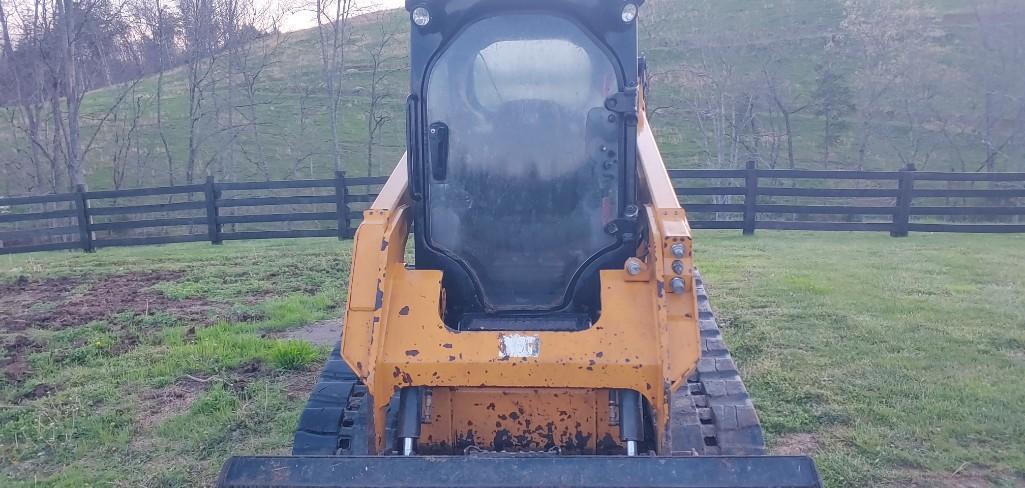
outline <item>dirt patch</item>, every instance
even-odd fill
[[[166,313],[190,322],[207,323],[225,307],[200,299],[172,300],[151,287],[159,283],[178,280],[184,273],[169,271],[158,272],[114,275],[94,277],[66,277],[37,281],[22,277],[10,283],[0,285],[0,337],[6,336],[14,339],[3,340],[5,353],[0,358],[0,367],[7,379],[16,383],[24,380],[32,373],[26,357],[30,354],[44,347],[19,332],[32,328],[61,329],[108,318],[113,315],[130,311],[144,316],[157,312]],[[139,344],[141,338],[135,333],[123,331],[109,353],[117,355],[127,352]]]
[[[166,420],[187,411],[195,400],[210,387],[208,383],[185,380],[180,380],[174,384],[158,389],[151,389],[143,391],[139,396],[136,421],[143,429],[149,429],[160,424]]]
[[[125,331],[120,334],[119,333],[117,342],[109,349],[109,353],[116,356],[124,354],[138,346],[140,342],[140,337],[136,333],[129,331]]]
[[[342,326],[342,319],[335,319],[331,320],[320,321],[303,327],[292,329],[279,333],[269,334],[270,337],[285,339],[299,339],[307,341],[317,345],[333,346],[337,344],[340,338]]]
[[[268,376],[272,373],[269,369],[265,368],[262,362],[258,360],[250,360],[239,365],[225,374],[224,382],[227,388],[235,392],[241,392],[246,390],[252,382],[262,377]]]
[[[15,383],[19,383],[28,377],[31,373],[31,369],[25,357],[19,356],[15,356],[6,358],[0,362],[0,366],[3,366],[4,375],[7,379]]]
[[[17,335],[0,338],[0,342],[3,346],[4,351],[4,356],[0,357],[0,367],[3,371],[5,378],[10,381],[16,383],[20,382],[27,378],[31,371],[30,367],[27,361],[28,355],[41,349],[43,345],[25,335]]]
[[[66,277],[40,281],[19,279],[12,283],[0,286],[0,332],[18,331],[33,327],[52,329],[58,329],[104,319],[114,314],[130,311],[143,315],[162,312],[191,321],[206,322],[212,313],[220,308],[202,299],[173,300],[150,288],[157,283],[179,280],[183,273],[170,271],[158,272],[112,275],[97,277]]]
[[[56,389],[50,384],[40,383],[31,390],[22,395],[20,399],[30,401],[39,399],[45,397],[51,393]]]
[[[319,371],[314,370],[302,371],[291,373],[285,378],[286,386],[286,394],[288,399],[293,400],[306,400],[310,395],[318,379]]]
[[[182,382],[189,381],[201,384],[221,384],[227,389],[237,393],[245,391],[252,382],[260,378],[269,376],[273,374],[272,370],[266,368],[260,360],[254,359],[242,363],[234,368],[209,376],[202,376],[186,375],[178,381]]]
[[[893,484],[888,485],[895,487],[942,488],[988,488],[999,485],[984,473],[970,468],[963,468],[953,473],[941,473],[918,471],[902,471]],[[1023,486],[1022,482],[1011,486]]]
[[[771,449],[772,455],[783,455],[788,456],[812,454],[819,449],[819,441],[815,435],[807,433],[796,433],[792,434],[787,434],[776,438]]]
[[[254,381],[272,373],[258,360],[249,360],[232,369],[210,376],[201,376],[187,375],[179,379],[173,384],[162,388],[145,390],[139,395],[137,423],[145,429],[153,427],[172,417],[185,413],[196,399],[215,384],[222,384],[226,389],[237,393],[243,391]]]

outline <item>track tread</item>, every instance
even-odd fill
[[[367,453],[367,443],[370,403],[367,399],[367,389],[348,366],[340,357],[340,342],[332,351],[321,373],[319,382],[315,385],[300,417],[294,437],[292,455],[358,455]]]
[[[689,378],[686,386],[679,389],[672,398],[672,419],[670,425],[674,455],[765,455],[764,437],[756,411],[734,361],[724,341],[709,302],[703,282],[698,274],[695,281],[697,287],[699,320],[702,356],[698,363],[696,372]]]

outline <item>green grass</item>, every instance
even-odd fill
[[[799,433],[814,438],[813,453],[829,487],[855,487],[876,484],[930,486],[968,476],[999,486],[1019,486],[1025,477],[1025,294],[1025,236],[949,236],[916,234],[905,240],[878,234],[826,234],[764,232],[750,238],[722,231],[697,234],[697,257],[727,337],[754,398],[772,446],[782,446]],[[266,334],[340,314],[351,244],[313,239],[211,245],[191,244],[82,253],[43,253],[0,258],[0,279],[98,276],[155,271],[180,271],[179,278],[155,287],[176,300],[202,300],[222,306],[223,314],[206,326],[164,314],[117,313],[106,319],[68,328],[27,331],[47,347],[30,355],[33,372],[22,384],[0,383],[0,486],[189,486],[211,483],[225,457],[235,453],[288,453],[294,426],[316,369],[327,352],[303,342],[276,339]],[[55,389],[38,400],[24,397],[42,383]],[[140,339],[127,349],[121,343],[129,332]]]
[[[289,340],[281,342],[276,342],[269,353],[270,362],[281,369],[291,370],[307,368],[319,359],[318,351],[308,342],[300,340]]]
[[[268,242],[215,246],[190,245],[112,250],[93,254],[53,253],[4,257],[0,262],[0,281],[12,281],[22,276],[36,280],[66,276],[88,279],[160,271],[180,271],[180,279],[153,287],[171,298],[219,305],[225,312],[206,326],[166,314],[117,313],[105,320],[62,329],[37,328],[21,332],[0,330],[0,340],[26,334],[46,346],[28,355],[33,374],[21,384],[0,380],[0,486],[82,486],[87,485],[184,486],[210,482],[229,453],[287,452],[292,432],[307,391],[293,396],[288,389],[295,383],[309,384],[328,350],[305,342],[277,339],[266,334],[338,315],[349,264],[350,244],[329,240],[313,240],[304,242]],[[182,405],[163,411],[162,403],[176,400],[162,395],[184,388],[190,390]],[[36,400],[28,395],[40,385],[49,385],[53,392]],[[140,339],[129,348],[118,344],[129,335]],[[162,421],[149,426],[155,408]]]
[[[699,235],[696,251],[728,341],[738,359],[771,441],[796,433],[813,433],[821,446],[815,457],[830,486],[861,486],[880,481],[899,481],[919,471],[947,473],[968,469],[986,474],[994,484],[1025,473],[1025,416],[1021,415],[1025,388],[1025,237],[916,235],[899,241],[882,235],[837,234],[821,235],[766,232],[752,239],[728,234]]]

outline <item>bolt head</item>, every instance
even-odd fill
[[[685,246],[681,243],[676,243],[671,246],[671,251],[674,257],[679,258],[683,258],[685,255]]]
[[[672,293],[677,294],[683,294],[686,290],[686,286],[684,280],[678,277],[672,279],[670,283],[670,288]]]
[[[683,273],[684,267],[682,261],[677,260],[672,263],[672,270],[678,275]]]
[[[625,268],[627,272],[630,276],[636,276],[640,275],[643,270],[643,266],[639,259],[635,258],[631,258],[627,260]]]

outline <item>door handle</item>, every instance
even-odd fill
[[[433,122],[428,128],[428,155],[430,163],[432,176],[434,180],[441,181],[445,180],[447,175],[448,141],[449,133],[448,126],[442,122]]]

